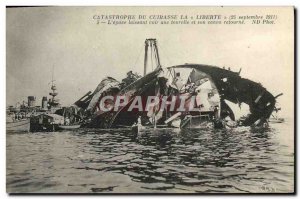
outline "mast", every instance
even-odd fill
[[[55,81],[54,78],[54,66],[53,64],[52,73],[51,88],[52,91],[48,94],[51,96],[52,96],[52,98],[49,104],[51,107],[59,105],[58,100],[54,98],[59,94],[55,91],[57,90],[56,86],[54,82]]]
[[[146,75],[148,71],[147,72],[148,64],[148,52],[149,54],[148,49],[150,45],[151,49],[150,47],[151,50],[150,55],[154,54],[154,59],[156,60],[154,60],[156,64],[156,68],[161,68],[159,54],[158,50],[157,45],[156,39],[146,39],[145,42],[145,49],[144,66],[144,76]],[[153,61],[153,59],[152,55],[151,57],[151,61]]]
[[[150,70],[153,70],[153,61],[156,66],[155,70],[161,68],[160,60],[159,55],[156,39],[151,38],[145,40],[145,48],[144,67],[144,77]],[[155,112],[152,116],[152,120],[154,127],[155,130],[157,126],[157,115],[159,111],[157,108],[159,109],[160,108],[156,105],[157,106],[153,107],[153,111]],[[150,53],[150,59],[151,69],[150,68],[148,72],[147,70],[148,66],[148,53]],[[157,83],[155,90],[157,96],[161,95],[160,94],[160,90],[158,85]],[[150,47],[150,52],[148,52],[148,48]]]
[[[144,64],[144,77],[146,75],[147,69],[147,62],[148,48],[148,41],[146,38],[145,43],[145,49]]]

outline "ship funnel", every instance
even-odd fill
[[[46,96],[45,95],[42,99],[42,110],[47,110],[48,101]]]
[[[36,100],[35,96],[28,96],[28,106],[30,107],[34,107],[35,105],[35,100]]]

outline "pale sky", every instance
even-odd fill
[[[58,97],[63,105],[70,105],[87,92],[94,90],[103,77],[111,76],[119,80],[125,77],[127,71],[132,70],[141,74],[143,70],[144,42],[146,38],[157,38],[161,64],[165,67],[187,63],[196,63],[230,67],[234,72],[242,68],[241,76],[261,83],[274,95],[285,93],[278,100],[286,116],[293,117],[294,79],[294,40],[293,7],[277,8],[260,8],[250,7],[246,8],[176,7],[171,8],[163,7],[114,7],[45,7],[43,8],[7,8],[7,26],[6,30],[7,54],[6,61],[7,105],[13,105],[26,99],[29,94],[37,97],[37,104],[41,103],[42,96],[49,96],[52,67],[55,67],[54,75],[59,93]],[[275,25],[255,25],[251,24],[239,25],[120,25],[116,26],[103,24],[97,26],[92,17],[96,14],[191,14],[256,15],[277,14],[278,18]]]

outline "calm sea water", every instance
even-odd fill
[[[294,163],[293,128],[290,122],[280,124],[272,124],[268,129],[240,128],[228,130],[187,130],[163,131],[144,134],[136,139],[129,130],[84,130],[43,133],[7,133],[7,192],[14,193],[79,193],[96,193],[100,192],[121,193],[214,193],[225,193],[289,192],[294,192]]]

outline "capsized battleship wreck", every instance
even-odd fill
[[[211,123],[215,128],[243,126],[262,126],[267,124],[268,120],[275,108],[276,98],[282,94],[274,96],[259,83],[241,77],[240,72],[234,72],[229,69],[222,68],[214,66],[199,64],[186,64],[173,66],[165,68],[161,67],[157,44],[155,39],[146,39],[145,44],[144,71],[144,76],[142,77],[131,72],[127,73],[127,77],[120,82],[111,77],[104,78],[97,87],[93,93],[89,92],[75,103],[79,107],[84,109],[86,117],[86,127],[109,128],[127,127],[137,123],[146,126],[154,126],[188,128],[197,128]],[[198,109],[195,111],[188,111],[180,112],[168,109],[168,105],[161,109],[161,105],[167,101],[177,100],[179,96],[184,96],[188,99],[184,106],[192,104],[189,100],[195,99],[195,103],[192,103]],[[126,111],[135,101],[137,95],[143,98],[150,96],[158,96],[159,102],[150,107],[150,109],[141,111]],[[102,111],[99,104],[102,98],[109,95],[112,96],[122,96],[128,99],[127,103],[109,111]],[[232,104],[241,108],[242,105],[248,107],[248,113],[240,116],[232,108]],[[115,100],[106,100],[105,106],[114,108]],[[149,62],[155,65],[155,69],[149,72]],[[177,101],[174,106],[178,106]],[[168,96],[164,99],[162,96]]]

